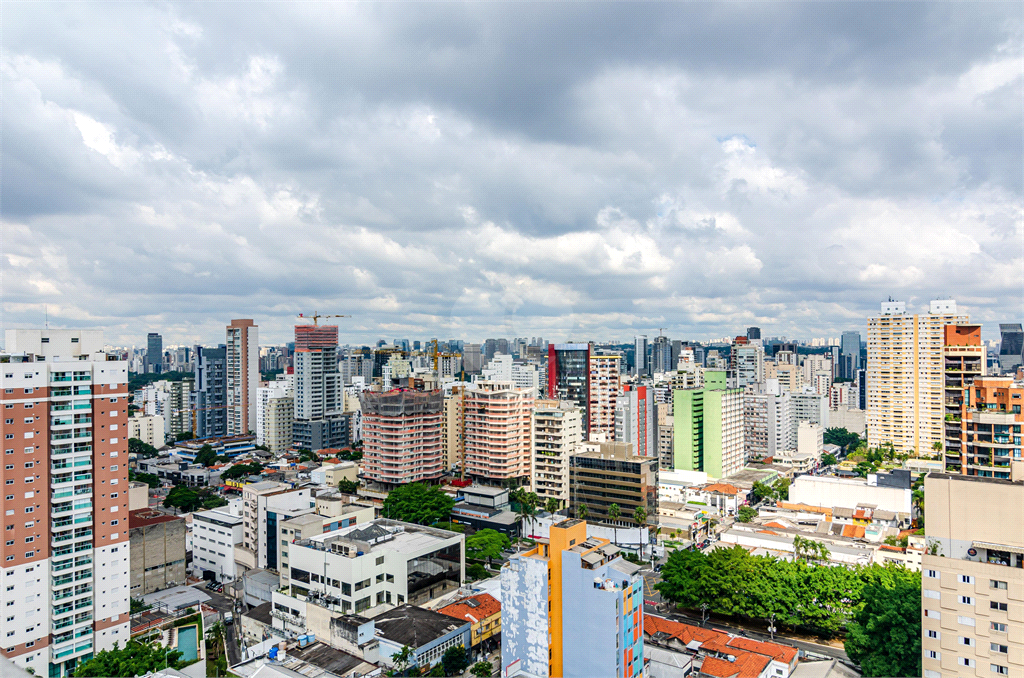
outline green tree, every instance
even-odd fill
[[[789,478],[780,478],[772,485],[773,497],[775,500],[788,501],[789,497],[789,489],[791,482]]]
[[[129,454],[133,454],[145,458],[156,456],[158,453],[157,449],[153,446],[137,438],[129,438],[128,443],[128,448]]]
[[[586,520],[589,515],[589,511],[588,507],[586,503],[580,503],[577,507],[577,517],[581,520]]]
[[[824,431],[823,440],[824,444],[830,444],[839,446],[849,453],[851,446],[855,448],[861,440],[859,435],[851,432],[844,428],[829,428]]]
[[[633,519],[641,529],[640,550],[640,559],[642,560],[644,556],[644,546],[642,529],[646,523],[648,515],[646,508],[642,505],[638,505],[633,512]]]
[[[443,665],[445,674],[449,676],[460,674],[469,667],[469,661],[465,647],[462,645],[454,645],[446,650],[442,657],[441,665]]]
[[[619,518],[621,514],[621,510],[617,503],[612,503],[609,507],[607,513],[608,518],[613,524],[613,540],[617,545],[617,529],[614,524]]]
[[[425,525],[431,525],[440,521],[447,519],[454,504],[454,500],[435,486],[431,486],[421,483],[413,483],[399,486],[390,491],[383,505],[382,515],[386,518]]]
[[[505,535],[492,529],[486,528],[476,532],[465,540],[466,557],[477,559],[487,559],[489,566],[493,558],[500,557],[502,551],[510,547],[510,539]]]
[[[492,664],[488,661],[479,661],[471,667],[470,672],[477,678],[489,678],[492,676],[494,669]]]
[[[832,466],[837,465],[838,461],[835,456],[830,453],[825,453],[822,457],[822,466]]]
[[[481,563],[474,563],[466,566],[466,571],[467,577],[473,580],[478,580],[488,578],[490,574],[487,569]]]
[[[93,658],[78,665],[74,673],[74,677],[138,676],[169,667],[176,669],[180,667],[182,653],[178,651],[166,652],[164,648],[155,644],[129,640],[123,649],[119,649],[116,642],[112,650],[101,650]]]
[[[221,473],[221,480],[225,481],[259,474],[263,471],[263,466],[257,462],[254,461],[249,463],[236,464]]]
[[[339,481],[338,487],[340,492],[348,494],[356,494],[359,486],[359,482],[350,480],[344,478]]]
[[[755,481],[752,487],[752,491],[757,501],[761,501],[765,499],[769,499],[773,497],[774,492],[772,486],[762,481]]]
[[[145,473],[130,473],[130,480],[133,480],[147,484],[151,488],[159,488],[161,484],[159,477],[155,474]]]
[[[195,457],[195,463],[200,464],[207,468],[217,463],[218,457],[212,446],[208,444],[204,444],[197,453]]]
[[[522,535],[525,536],[529,530],[528,525],[532,523],[533,518],[536,513],[536,508],[535,504],[531,502],[525,493],[521,496],[516,513],[517,516],[521,522],[522,528]]]
[[[163,503],[166,508],[176,508],[185,513],[193,511],[197,508],[201,507],[202,503],[197,492],[184,485],[175,485],[169,492]]]
[[[681,550],[675,550],[669,556],[661,571],[661,581],[657,583],[655,587],[664,598],[686,608],[694,609],[699,607],[704,598],[701,578],[701,574],[706,564],[706,556],[702,551]]]
[[[749,523],[758,515],[758,511],[752,507],[744,505],[739,508],[738,515],[738,521],[744,523]]]
[[[893,568],[894,571],[866,585],[861,592],[863,604],[849,625],[844,648],[850,658],[862,667],[864,676],[922,676],[921,653],[921,574]]]
[[[189,431],[186,432],[178,433],[175,438],[176,442],[181,442],[189,440],[195,439],[195,434]]]
[[[545,510],[549,513],[554,514],[559,508],[559,502],[556,498],[551,497],[546,500],[545,505]]]
[[[414,650],[405,644],[400,651],[391,655],[395,670],[402,673],[401,675],[405,676],[412,663],[414,656]]]

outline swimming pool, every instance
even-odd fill
[[[177,648],[182,654],[181,661],[188,662],[198,659],[198,627],[194,625],[179,627],[177,633],[178,637],[177,642]]]

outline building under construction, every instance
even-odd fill
[[[441,431],[443,400],[442,391],[419,391],[399,389],[381,393],[366,391],[360,394],[362,415],[364,472],[368,480],[388,487],[413,482],[429,482],[439,479],[445,467]]]

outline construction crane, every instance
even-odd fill
[[[433,352],[432,350],[433,369],[440,377],[439,366],[439,358],[444,357],[458,357],[460,354],[452,353],[440,353],[438,347],[438,340],[433,338],[432,342]]]
[[[308,318],[312,318],[314,321],[314,326],[318,326],[318,320],[321,318],[346,318],[351,317],[350,315],[324,314],[319,314],[315,313],[308,316],[300,312],[297,317],[305,319]]]
[[[666,327],[661,327],[663,328],[658,328],[659,332],[659,337],[663,336],[663,331],[666,329],[670,329]]]
[[[191,430],[194,438],[197,432],[197,414],[199,411],[203,411],[219,409],[226,409],[228,405],[216,405],[218,406],[196,407],[190,408],[191,414]]]

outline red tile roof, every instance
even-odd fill
[[[644,633],[651,635],[660,632],[665,633],[680,640],[685,644],[695,641],[702,643],[709,642],[719,638],[728,638],[727,634],[720,632],[666,619],[661,617],[644,614]]]
[[[177,520],[183,520],[183,517],[171,515],[149,508],[143,508],[129,511],[129,528],[139,528],[166,522]]]
[[[501,612],[500,602],[489,594],[483,593],[472,596],[438,609],[440,613],[454,618],[476,622]],[[469,604],[469,600],[480,603],[475,606]]]
[[[766,527],[779,528],[785,529],[787,527],[786,526],[775,521],[773,521],[765,524]]]
[[[734,647],[751,652],[770,657],[778,661],[788,664],[792,662],[797,656],[798,650],[793,647],[778,644],[739,637],[734,637],[729,640],[728,645]]]
[[[843,537],[862,538],[865,536],[865,527],[858,525],[844,525],[843,530]]]
[[[739,652],[735,661],[731,662],[725,659],[710,657],[704,659],[700,670],[701,674],[712,676],[716,678],[758,678],[770,662],[769,658],[755,653]]]
[[[704,487],[706,491],[719,493],[722,494],[735,495],[739,493],[739,489],[729,483],[715,483]]]

